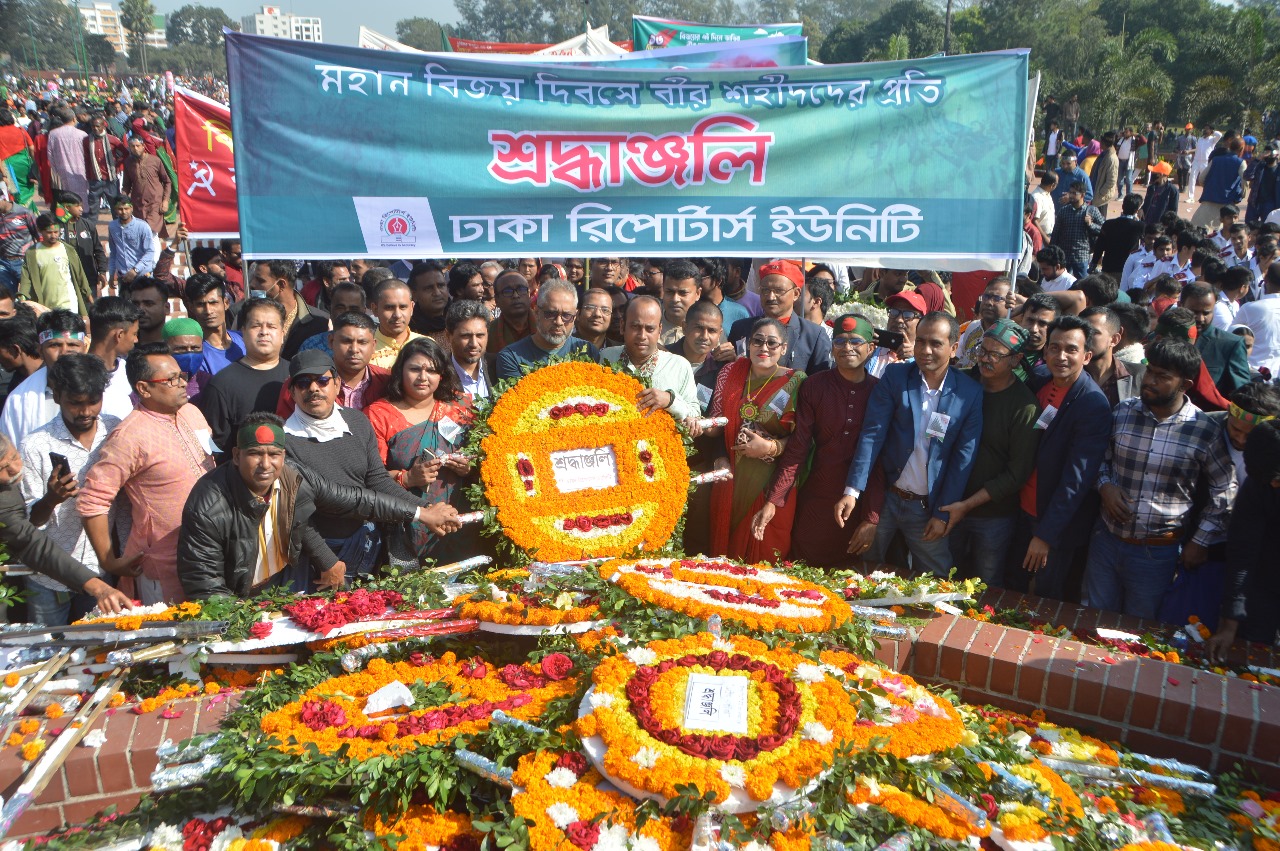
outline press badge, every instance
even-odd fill
[[[779,391],[768,404],[767,408],[774,411],[777,416],[781,418],[785,414],[786,408],[790,399],[790,395],[785,391]]]
[[[1056,407],[1048,405],[1040,415],[1034,426],[1037,429],[1047,429],[1050,424],[1055,418],[1058,411]]]
[[[437,429],[441,436],[451,444],[456,444],[456,439],[461,436],[463,428],[450,418],[446,416],[441,419],[437,424]]]
[[[700,384],[696,386],[697,397],[702,411],[705,412],[709,406],[713,393],[713,388],[709,386]]]
[[[930,414],[926,429],[926,436],[940,440],[944,439],[950,422],[950,415],[938,412]]]

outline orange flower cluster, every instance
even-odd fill
[[[605,627],[574,635],[573,638],[579,649],[588,654],[594,653],[609,645],[611,639],[621,637],[621,632],[615,627],[607,624]]]
[[[1146,841],[1144,842],[1130,843],[1120,847],[1117,851],[1183,851],[1183,846],[1160,841]]]
[[[15,673],[7,673],[4,678],[4,684],[6,687],[13,688],[19,684],[21,677]]]
[[[157,695],[141,700],[133,710],[136,714],[147,714],[155,711],[172,701],[184,699],[200,693],[202,689],[202,685],[191,683],[183,683],[175,687],[168,687],[164,689]]]
[[[127,631],[139,629],[144,622],[188,620],[198,617],[203,609],[200,603],[189,601],[175,606],[171,606],[162,611],[142,614],[123,614],[75,621],[75,625],[92,624],[111,624],[118,630]]]
[[[1157,807],[1174,816],[1178,816],[1184,813],[1186,808],[1181,794],[1173,790],[1150,787],[1141,787],[1136,790],[1134,800],[1143,805]]]
[[[482,441],[481,473],[488,502],[497,508],[498,522],[509,539],[545,560],[572,560],[590,556],[612,556],[665,546],[683,514],[690,482],[684,443],[671,416],[641,416],[635,402],[643,387],[635,378],[596,364],[571,362],[548,366],[529,374],[499,397],[486,421],[492,433]],[[613,447],[618,479],[617,486],[562,493],[556,489],[551,453],[556,452]],[[578,517],[605,518],[630,514],[631,522],[586,530],[566,529],[564,520]],[[609,408],[605,414],[550,416],[550,409],[584,402]],[[649,460],[643,462],[635,447],[644,441]]]
[[[523,689],[507,685],[493,665],[477,659],[462,663],[451,651],[436,660],[426,656],[420,665],[410,661],[392,663],[375,657],[364,671],[332,678],[308,690],[296,700],[260,719],[261,731],[280,740],[278,747],[287,753],[302,753],[308,744],[315,744],[321,753],[330,754],[347,744],[349,759],[364,760],[381,755],[401,753],[446,742],[460,734],[473,734],[489,728],[489,715],[416,734],[400,732],[397,722],[453,706],[479,708],[479,704],[496,703],[526,696],[529,702],[503,710],[521,720],[534,720],[542,714],[552,700],[572,694],[577,686],[573,677],[551,681],[541,676],[540,667],[531,663],[519,667],[534,685]],[[413,683],[420,680],[425,683],[443,683],[465,699],[455,704],[417,708],[390,718],[371,718],[363,713],[365,698],[392,682]],[[374,725],[386,730],[387,739],[373,738],[340,736],[337,728],[312,729],[301,721],[305,708],[316,701],[327,701],[340,709],[347,725],[358,728]]]
[[[13,732],[5,739],[5,745],[12,747],[20,746],[25,740],[23,735],[17,732]]]
[[[425,851],[449,847],[462,837],[470,837],[475,840],[470,847],[477,847],[483,836],[472,827],[471,818],[465,814],[452,812],[439,812],[429,805],[421,804],[411,804],[406,811],[391,820],[385,820],[378,814],[371,812],[364,816],[365,829],[371,831],[378,837],[399,837],[397,851]]]
[[[65,711],[61,704],[55,702],[47,705],[43,713],[46,718],[54,720],[64,717]]]
[[[567,806],[578,815],[577,823],[590,823],[598,819],[600,826],[620,825],[630,836],[645,836],[657,842],[660,851],[681,851],[690,847],[691,830],[677,831],[669,819],[652,818],[637,830],[635,815],[637,803],[633,798],[615,790],[602,789],[605,779],[576,753],[571,760],[564,760],[562,753],[551,751],[541,751],[520,757],[513,778],[518,791],[511,797],[515,814],[528,820],[529,851],[584,851],[565,833],[574,823],[559,828],[551,814]],[[567,787],[554,785],[546,779],[560,761],[575,764],[576,781]]]
[[[599,567],[601,576],[610,577],[625,591],[644,602],[704,620],[714,614],[742,623],[752,629],[761,631],[820,632],[840,627],[852,617],[851,609],[843,599],[822,586],[785,575],[764,565],[746,566],[722,559],[685,560],[681,561],[635,561],[613,560]],[[737,593],[723,594],[724,588]],[[749,573],[732,572],[744,569]]]
[[[253,838],[268,841],[274,841],[282,844],[299,836],[311,824],[311,819],[303,816],[287,815],[273,820],[267,824],[260,827],[253,832]]]
[[[27,718],[19,722],[17,731],[23,735],[30,735],[35,733],[39,728],[40,722],[34,719]]]
[[[974,829],[967,821],[956,816],[941,807],[923,800],[907,791],[888,784],[877,784],[875,789],[864,783],[860,783],[854,792],[848,795],[849,802],[854,805],[867,804],[878,806],[907,824],[926,830],[941,839],[964,843],[970,836],[990,836],[991,829],[989,825],[981,829]]]
[[[530,573],[523,569],[504,569],[488,573],[480,590],[457,601],[461,603],[460,617],[488,623],[511,625],[547,626],[579,623],[600,619],[600,609],[593,603],[583,606],[571,605],[564,608],[555,607],[553,598],[539,591],[529,592],[523,591],[523,583]],[[494,585],[509,598],[502,601],[493,600],[487,585]],[[539,605],[530,605],[530,597]]]
[[[23,745],[20,750],[20,755],[23,760],[30,762],[36,760],[44,751],[46,747],[46,742],[42,739],[36,739]]]

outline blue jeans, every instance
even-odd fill
[[[367,577],[378,567],[377,563],[382,541],[382,533],[374,523],[364,523],[357,532],[347,538],[325,539],[326,543],[346,566],[346,575],[348,580],[358,577]]]
[[[1029,514],[1020,510],[1014,524],[1013,534],[1006,561],[1004,587],[1024,593],[1031,591],[1031,582],[1035,584],[1034,593],[1038,596],[1051,599],[1064,600],[1066,581],[1077,548],[1075,544],[1061,543],[1055,547],[1050,547],[1045,567],[1033,573],[1024,569],[1023,564],[1030,542],[1034,536],[1037,519]]]
[[[83,592],[57,591],[36,584],[30,577],[25,577],[27,616],[29,622],[50,626],[65,626],[92,610],[96,604],[95,598]]]
[[[1177,570],[1180,547],[1176,544],[1161,546],[1144,546],[1126,543],[1110,532],[1100,519],[1093,530],[1084,580],[1084,604],[1089,607],[1121,612],[1141,618],[1154,619]]]
[[[931,542],[922,541],[922,537],[931,514],[922,503],[915,501],[909,502],[892,492],[887,492],[885,497],[875,538],[867,556],[868,562],[881,563],[896,531],[901,530],[912,557],[913,568],[926,570],[941,578],[947,576],[954,564],[946,536]]]
[[[0,259],[0,283],[10,290],[12,294],[16,295],[18,291],[20,282],[23,260],[20,258],[15,260]]]
[[[1068,253],[1067,266],[1068,271],[1078,280],[1087,276],[1090,257],[1076,258]]]
[[[962,576],[978,578],[989,585],[1001,587],[1004,581],[1005,563],[1015,527],[1015,517],[1011,515],[1003,517],[979,517],[967,516],[960,521],[949,535],[950,549]]]
[[[1120,199],[1123,200],[1123,195],[1132,193],[1133,189],[1133,170],[1122,166],[1120,169],[1120,175],[1119,184],[1122,188],[1123,192]]]
[[[90,182],[88,196],[85,208],[85,217],[95,221],[99,215],[100,207],[104,209],[110,218],[111,206],[119,193],[119,187],[114,179],[103,180]]]

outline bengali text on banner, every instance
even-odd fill
[[[606,70],[372,51],[227,33],[242,238],[246,257],[344,257],[571,256],[621,252],[636,256],[860,256],[948,269],[947,262],[1000,261],[1016,257],[1021,244],[1027,65],[1026,51],[853,65],[753,68]]]

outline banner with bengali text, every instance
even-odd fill
[[[179,216],[193,239],[233,238],[239,233],[236,177],[229,107],[196,93],[178,87],[174,89],[175,167],[177,174]]]
[[[226,33],[242,239],[246,258],[529,256],[842,256],[913,268],[999,267],[1021,248],[1028,54],[1021,51],[838,66],[672,70],[593,69],[440,55],[427,57]]]
[[[701,45],[650,50],[612,55],[572,56],[546,54],[519,56],[492,54],[476,54],[467,58],[493,61],[544,64],[571,64],[577,67],[611,68],[616,67],[658,69],[764,68],[806,65],[808,53],[808,39],[802,36],[781,37],[722,45]],[[449,53],[436,53],[432,55],[448,59]]]
[[[552,43],[522,43],[490,42],[447,36],[451,51],[462,53],[489,54],[493,53],[504,54],[533,54],[556,45]],[[633,46],[631,41],[614,42],[619,47],[628,51],[632,50]]]
[[[715,25],[634,15],[632,41],[638,50],[694,45],[725,44],[747,40],[789,35],[802,35],[803,25],[797,22],[743,25]]]

